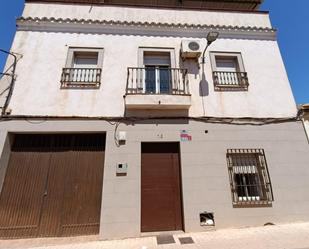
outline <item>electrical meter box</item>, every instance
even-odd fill
[[[116,167],[116,176],[126,176],[127,174],[128,168],[128,164],[126,163],[118,163]]]
[[[126,136],[127,136],[125,131],[119,131],[118,136],[118,140],[121,141],[126,141]]]

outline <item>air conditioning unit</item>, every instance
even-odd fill
[[[183,40],[181,46],[181,57],[184,59],[197,59],[202,53],[202,47],[200,41],[196,40]]]

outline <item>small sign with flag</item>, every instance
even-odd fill
[[[192,137],[187,130],[182,130],[180,134],[180,137],[181,141],[185,142],[190,141],[192,141]]]

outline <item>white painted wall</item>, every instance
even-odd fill
[[[41,115],[64,116],[124,116],[124,98],[127,76],[127,67],[138,66],[138,47],[166,47],[175,49],[178,68],[180,47],[182,39],[195,38],[179,31],[178,36],[155,35],[127,35],[109,34],[94,34],[59,32],[40,32],[18,31],[13,44],[12,51],[22,54],[23,58],[19,61],[17,69],[17,79],[13,95],[9,106],[12,110],[12,115]],[[202,70],[195,61],[185,62],[184,66],[189,68],[189,76],[192,98],[192,105],[189,111],[189,116],[244,117],[290,117],[296,115],[297,110],[277,43],[273,40],[257,40],[237,38],[221,38],[212,45],[209,51],[241,52],[250,83],[249,92],[215,92],[212,79],[212,71],[209,58],[205,65],[205,75],[206,81],[202,83]],[[236,25],[270,27],[268,15],[264,14],[248,14],[239,13],[186,11],[107,7],[95,7],[90,11],[90,6],[39,4],[27,4],[24,16],[42,17],[46,16],[80,18],[146,21],[202,23],[206,24]],[[96,90],[60,90],[60,78],[62,69],[65,65],[67,53],[69,46],[76,47],[104,47],[104,55],[102,81],[101,88]],[[200,88],[204,89],[203,94],[200,93]],[[201,39],[204,46],[206,39]]]
[[[49,4],[27,3],[23,15],[25,17],[46,17],[80,19],[104,20],[131,21],[150,22],[173,23],[202,24],[215,25],[249,26],[266,27],[271,27],[269,16],[264,13],[220,12],[214,11],[202,11],[182,10],[160,9],[146,8],[118,7],[104,6],[74,5]]]

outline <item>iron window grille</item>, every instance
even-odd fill
[[[229,176],[232,196],[233,206],[237,207],[256,206],[271,206],[274,199],[273,194],[270,178],[264,151],[263,149],[228,149],[227,154],[227,159]]]

